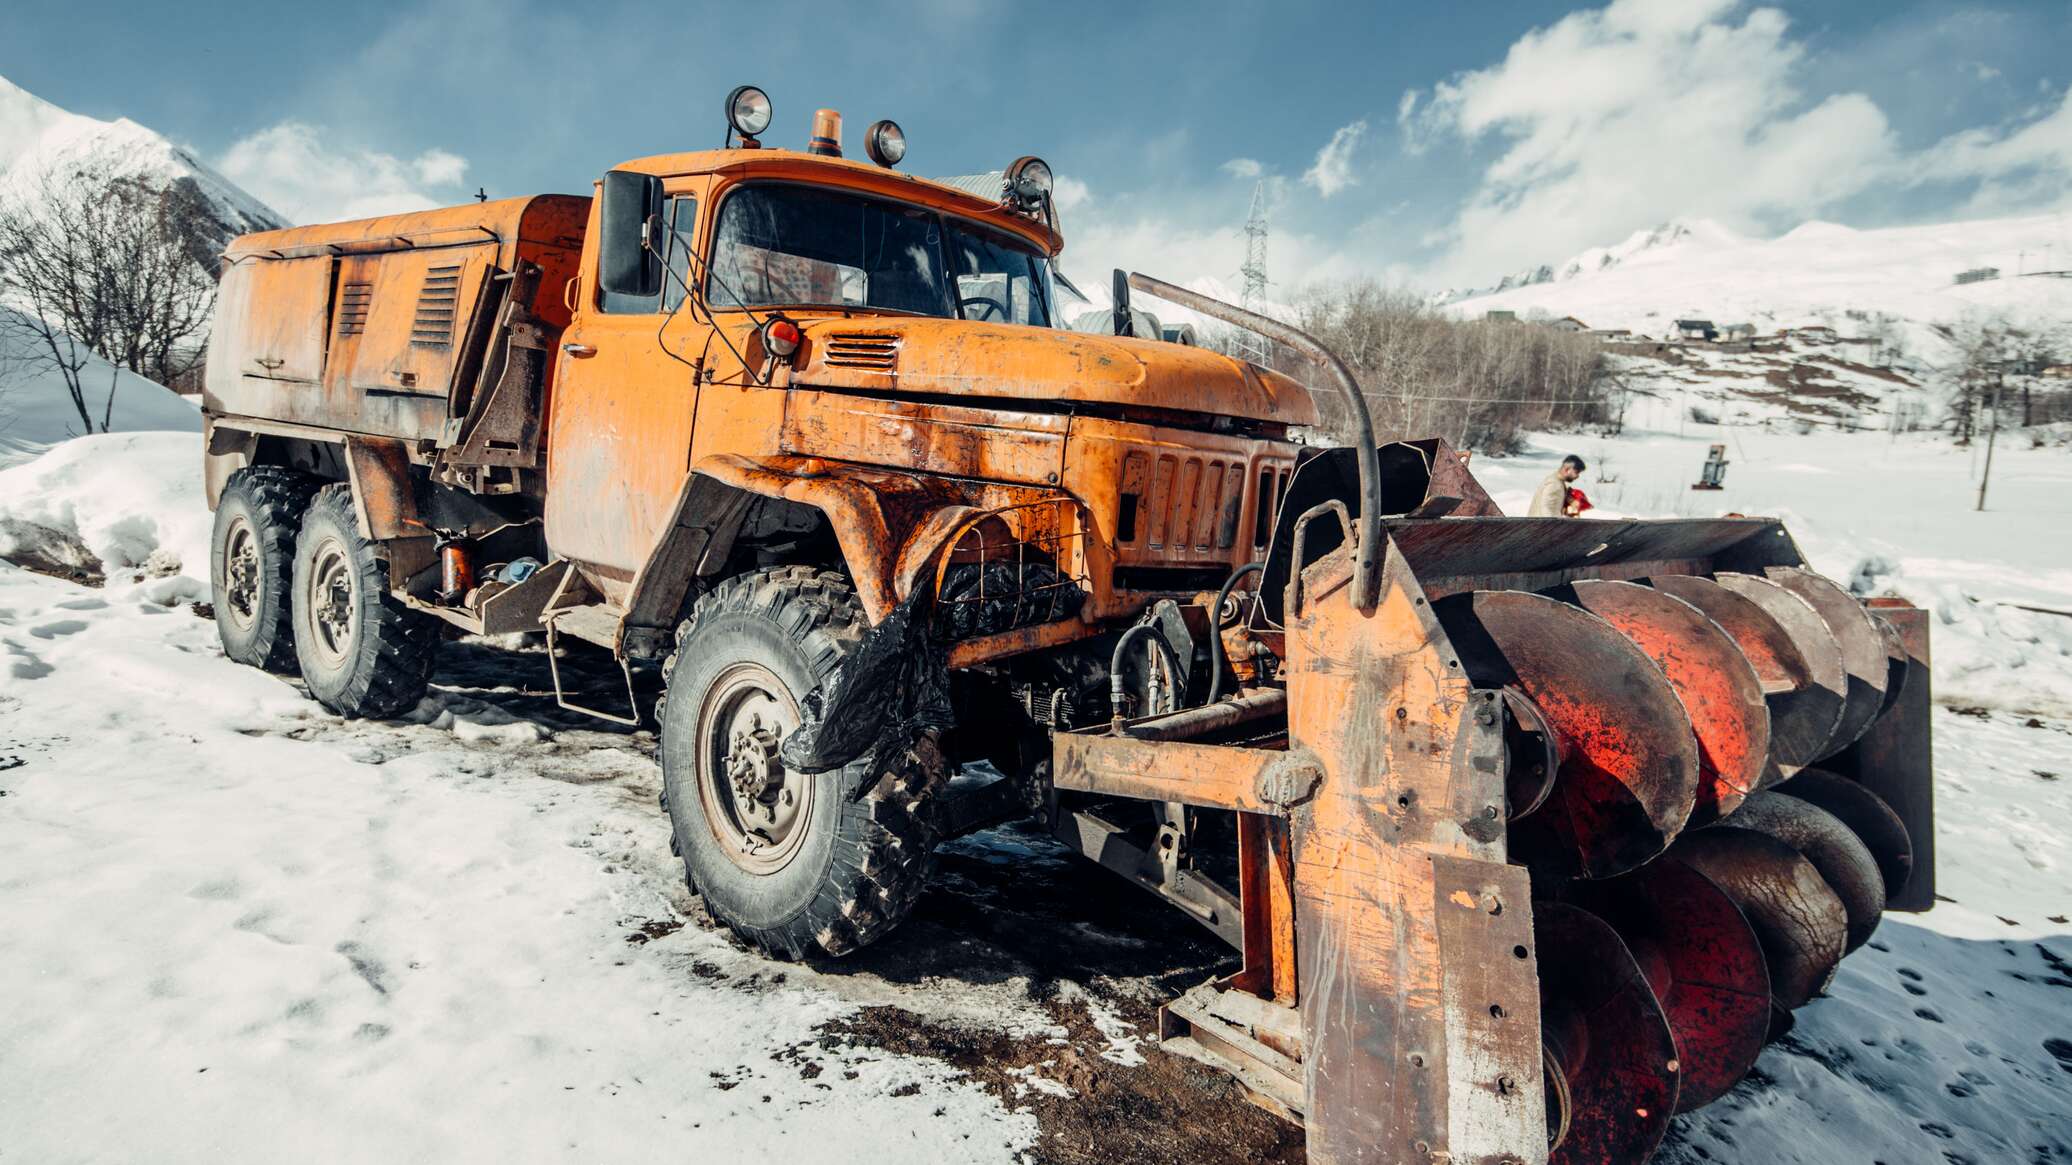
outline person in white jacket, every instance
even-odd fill
[[[1586,468],[1585,462],[1578,456],[1571,454],[1565,456],[1557,469],[1539,485],[1526,516],[1543,517],[1576,516],[1569,513],[1568,503],[1569,483],[1578,479]]]

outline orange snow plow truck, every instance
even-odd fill
[[[1233,1074],[1262,1105],[1305,1127],[1312,1162],[1643,1162],[1673,1117],[1722,1096],[1891,910],[1927,910],[1934,896],[1927,617],[1904,602],[1859,598],[1810,570],[1784,527],[1769,519],[1597,521],[1505,517],[1445,441],[1374,433],[1359,386],[1336,356],[1295,328],[1139,274],[1117,273],[1115,309],[1080,331],[1062,321],[1050,169],[1032,156],[982,176],[931,181],[902,174],[899,127],[871,125],[865,162],[842,157],[839,115],[819,111],[807,150],[764,147],[770,102],[746,86],[726,98],[727,148],[643,158],[604,174],[592,197],[547,195],[244,236],[227,250],[205,392],[215,618],[232,659],[290,673],[340,715],[384,717],[414,706],[448,635],[544,632],[550,650],[609,651],[626,683],[557,697],[601,716],[655,725],[673,842],[711,914],[774,958],[834,957],[887,937],[918,899],[939,840],[1025,817],[1230,943],[1233,970],[1163,1007],[1162,1046]],[[1313,384],[1161,335],[1131,298],[1162,300],[1266,338]],[[646,708],[635,672],[655,667],[666,695]]]

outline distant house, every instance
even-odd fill
[[[1619,328],[1611,329],[1592,329],[1589,334],[1604,340],[1616,342],[1633,340],[1633,332],[1629,329]]]
[[[1517,315],[1515,311],[1509,310],[1492,309],[1485,312],[1485,321],[1490,322],[1512,323],[1517,321]]]
[[[2072,364],[2057,364],[2044,367],[2039,374],[2048,378],[2072,380]]]
[[[1793,336],[1810,343],[1832,344],[1838,342],[1839,336],[1833,327],[1822,325],[1811,325],[1788,330],[1785,334]]]
[[[1592,331],[1587,324],[1572,316],[1566,316],[1559,319],[1550,321],[1547,326],[1553,329],[1566,332],[1583,333]]]
[[[1718,335],[1718,330],[1711,321],[1703,319],[1678,319],[1674,324],[1681,339],[1709,341],[1716,339]]]
[[[1720,330],[1720,339],[1727,342],[1751,341],[1755,336],[1756,330],[1753,324],[1745,323],[1729,324]]]
[[[1957,273],[1954,280],[1958,285],[1971,284],[1998,279],[2001,271],[1995,267],[1980,267]]]

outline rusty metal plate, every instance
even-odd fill
[[[1700,781],[1698,751],[1687,714],[1659,668],[1610,624],[1575,606],[1536,593],[1487,591],[1442,600],[1433,605],[1470,679],[1482,688],[1515,687],[1529,698],[1560,739],[1563,761],[1547,805],[1513,827],[1511,851],[1545,876],[1607,877],[1633,869],[1663,851],[1687,823]]]
[[[1759,677],[1736,643],[1698,608],[1668,593],[1630,582],[1580,581],[1552,592],[1554,597],[1572,601],[1611,624],[1660,667],[1684,707],[1698,744],[1700,773],[1696,802],[1688,825],[1696,827],[1732,812],[1758,785],[1770,757],[1770,724]]]

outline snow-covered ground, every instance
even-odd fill
[[[1002,830],[952,846],[940,881],[902,932],[859,957],[821,970],[766,962],[698,924],[656,808],[651,736],[610,730],[553,708],[539,650],[451,643],[426,703],[399,723],[343,722],[303,699],[292,683],[226,663],[193,603],[206,600],[206,535],[193,434],[128,434],[74,441],[0,474],[0,518],[21,538],[64,539],[106,562],[107,585],[90,589],[0,563],[0,902],[0,1155],[24,1161],[729,1159],[737,1154],[792,1161],[1094,1159],[1093,1119],[1109,1159],[1163,1157],[1184,1137],[1189,1160],[1287,1160],[1300,1142],[1206,1074],[1151,1049],[1151,1004],[1216,969],[1221,953],[1176,920],[1141,921],[1133,893],[1026,833]],[[1987,513],[1972,514],[1967,455],[1924,440],[1734,432],[1541,439],[1533,453],[1474,466],[1513,512],[1563,450],[1583,453],[1598,514],[1782,513],[1820,569],[1934,605],[1942,904],[1928,916],[1892,916],[1751,1078],[1719,1105],[1680,1121],[1664,1159],[1804,1162],[2043,1161],[2072,1157],[2072,856],[2072,620],[2000,604],[2072,608],[2072,462],[2063,451],[1999,450]],[[1729,444],[1728,491],[1691,493],[1707,440]]]

